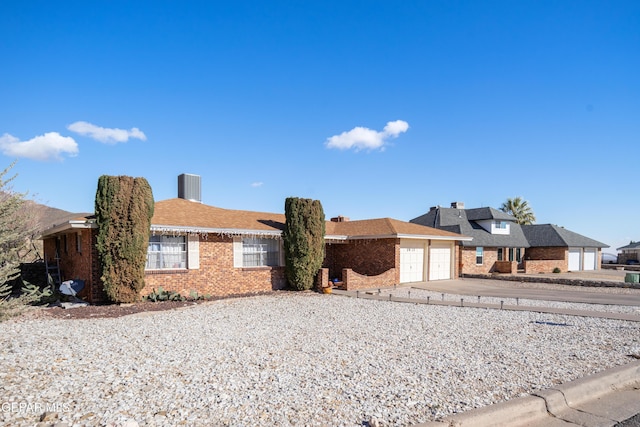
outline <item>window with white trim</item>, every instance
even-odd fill
[[[145,269],[149,270],[172,269],[183,269],[187,268],[187,248],[185,236],[174,236],[158,235],[150,237],[147,253],[147,261]]]
[[[280,240],[272,238],[242,238],[242,267],[280,266]]]
[[[482,265],[483,263],[483,258],[484,252],[483,247],[477,247],[476,250],[476,264],[478,265]]]

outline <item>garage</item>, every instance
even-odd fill
[[[451,278],[451,249],[450,244],[441,242],[433,242],[429,249],[429,280],[447,280]]]
[[[424,281],[424,243],[420,241],[403,241],[400,247],[400,282],[403,283]]]
[[[569,248],[568,270],[571,271],[580,271],[581,269],[581,252],[582,252],[580,248]]]
[[[583,258],[583,270],[595,270],[596,268],[596,250],[593,248],[586,248],[584,249]]]

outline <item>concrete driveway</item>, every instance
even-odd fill
[[[438,292],[472,296],[479,296],[528,299],[554,301],[612,305],[640,306],[640,289],[625,289],[618,293],[603,291],[603,288],[575,287],[566,285],[551,289],[536,287],[536,283],[514,282],[499,280],[465,278],[452,280],[413,283],[407,286]]]

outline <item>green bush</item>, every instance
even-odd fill
[[[0,322],[19,315],[25,311],[31,305],[38,305],[52,302],[57,299],[57,295],[49,285],[43,288],[20,279],[23,283],[20,295],[11,296],[11,286],[7,283],[0,285]]]
[[[144,287],[144,270],[146,262],[146,255],[150,234],[150,225],[154,207],[154,202],[151,188],[145,178],[134,178],[126,176],[110,176],[104,175],[99,178],[95,202],[96,223],[98,227],[97,242],[96,246],[101,269],[101,278],[106,294],[112,302],[129,303],[139,300],[139,293]]]
[[[152,302],[171,301],[184,301],[187,299],[178,293],[173,291],[165,291],[162,287],[158,287],[158,290],[153,289],[151,293],[145,297],[147,300]]]
[[[282,234],[283,238],[285,257],[285,275],[290,286],[296,290],[308,290],[313,287],[314,279],[324,260],[325,250],[324,242],[325,228],[325,217],[321,203],[316,200],[289,197],[285,202],[285,226]]]
[[[557,267],[556,266],[553,270],[553,273],[561,273],[561,269]]]

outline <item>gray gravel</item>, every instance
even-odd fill
[[[218,301],[186,309],[111,319],[64,320],[58,319],[25,319],[0,323],[0,425],[36,425],[42,414],[60,425],[164,426],[183,425],[346,426],[379,425],[409,425],[509,399],[630,361],[629,354],[640,354],[640,324],[632,322],[533,313],[407,304],[349,298],[331,295],[281,293],[277,295]]]

